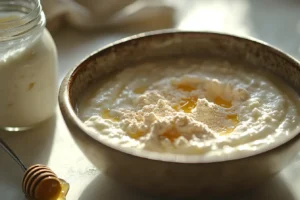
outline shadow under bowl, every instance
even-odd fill
[[[165,157],[156,153],[148,154],[132,149],[128,150],[111,144],[96,137],[78,118],[76,109],[78,101],[87,89],[95,82],[105,78],[110,74],[116,72],[136,63],[148,60],[162,60],[168,58],[198,58],[202,56],[212,56],[218,58],[233,59],[248,63],[255,68],[264,68],[281,77],[297,91],[300,91],[300,70],[299,63],[291,57],[268,45],[253,39],[218,33],[206,32],[190,32],[170,30],[150,32],[123,39],[100,50],[87,58],[66,75],[60,89],[59,102],[63,117],[75,140],[81,149],[94,165],[108,175],[121,182],[139,189],[153,195],[162,195],[172,197],[191,197],[200,195],[217,196],[230,194],[254,187],[289,164],[299,150],[299,134],[282,144],[266,151],[232,160],[212,162],[202,162],[196,159],[190,161],[188,157],[173,156]]]

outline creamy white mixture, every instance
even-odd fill
[[[30,127],[48,118],[54,114],[56,105],[57,87],[56,81],[57,75],[57,65],[56,48],[51,36],[47,30],[42,30],[37,37],[31,37],[30,41],[23,40],[19,41],[16,45],[9,49],[1,49],[7,46],[1,46],[0,59],[0,127]],[[0,22],[9,21],[8,18],[0,18]],[[10,19],[14,19],[12,15]]]
[[[291,132],[299,127],[299,98],[295,92],[279,79],[265,72],[255,72],[228,62],[210,61],[194,64],[184,61],[175,63],[166,62],[151,64],[150,63],[126,69],[106,81],[99,83],[85,95],[78,107],[79,116],[88,127],[101,137],[124,147],[147,150],[157,152],[163,152],[185,154],[194,154],[217,155],[237,153],[243,151],[254,151],[273,143],[277,140],[283,140],[288,137]]]

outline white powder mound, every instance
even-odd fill
[[[298,97],[295,92],[281,84],[281,80],[277,79],[270,75],[263,76],[258,73],[224,62],[214,62],[210,61],[196,65],[183,62],[173,63],[167,63],[145,64],[124,70],[104,83],[95,86],[85,97],[79,106],[79,116],[92,130],[104,136],[113,143],[119,144],[125,147],[142,149],[159,152],[167,152],[183,154],[196,154],[219,155],[242,151],[252,151],[269,144],[281,137],[286,133],[298,128],[297,121],[299,114],[299,104]]]

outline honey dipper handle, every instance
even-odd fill
[[[25,166],[23,163],[13,151],[14,150],[10,149],[10,148],[0,137],[0,144],[1,148],[2,148],[9,154],[11,158],[13,158],[16,163],[17,161],[17,164],[21,167],[24,172],[25,172],[27,168]]]

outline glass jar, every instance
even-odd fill
[[[55,112],[57,96],[57,51],[53,39],[45,27],[45,16],[42,10],[39,0],[1,0],[0,5],[0,92],[0,128],[10,131],[18,131],[28,129],[51,117]]]

